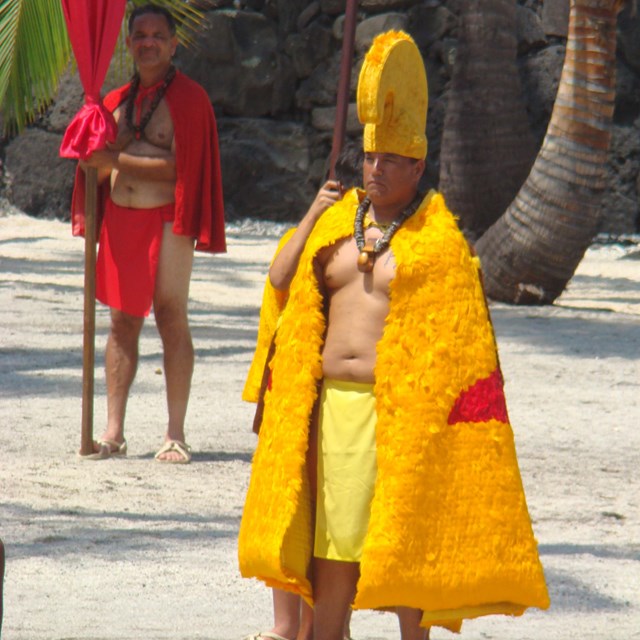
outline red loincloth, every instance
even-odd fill
[[[173,228],[173,233],[193,237],[196,241],[195,249],[213,253],[226,252],[224,222],[224,208],[216,121],[210,101],[204,89],[178,70],[165,95],[174,127],[176,159],[175,218]],[[72,235],[84,235],[84,172],[78,167],[72,203]],[[128,84],[106,95],[104,105],[113,112],[126,99],[130,85]],[[109,189],[109,184],[106,180],[98,191],[98,230]]]
[[[142,209],[121,207],[108,198],[106,202],[104,216],[100,234],[100,244],[96,267],[96,297],[100,302],[134,316],[143,317],[148,316],[152,305],[164,223],[174,221],[174,203],[159,207]]]

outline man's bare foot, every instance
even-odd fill
[[[127,452],[127,443],[125,439],[121,442],[111,439],[103,438],[98,440],[94,440],[92,444],[93,453],[82,456],[84,459],[97,460],[106,459],[115,456],[126,456]]]
[[[285,637],[273,631],[268,631],[266,632],[260,632],[246,636],[242,640],[289,640]]]
[[[156,454],[155,459],[160,462],[178,464],[188,464],[191,460],[191,447],[184,442],[176,440],[167,440],[161,448]]]

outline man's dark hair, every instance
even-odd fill
[[[128,22],[128,30],[130,35],[131,33],[135,19],[143,15],[150,14],[160,15],[165,18],[171,35],[174,36],[176,33],[176,23],[174,18],[170,11],[164,7],[151,3],[149,3],[142,6],[135,8],[130,15]]]
[[[340,181],[344,187],[348,189],[362,185],[362,167],[364,154],[362,148],[362,143],[353,143],[346,140],[336,161],[334,169],[336,179]]]

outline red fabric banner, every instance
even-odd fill
[[[60,149],[61,157],[84,160],[94,151],[104,148],[107,142],[114,142],[117,136],[117,126],[112,115],[102,104],[100,93],[118,37],[124,15],[126,0],[61,0],[69,36],[77,62],[79,74],[85,93],[85,103],[75,116],[65,132]]]

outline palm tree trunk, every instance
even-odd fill
[[[494,299],[520,304],[550,304],[562,293],[597,231],[599,206],[605,185],[605,167],[610,143],[615,94],[616,19],[623,2],[619,0],[571,0],[569,30],[566,54],[558,92],[544,142],[527,181],[505,213],[478,241],[476,249],[482,261],[487,294]]]
[[[516,61],[517,49],[515,12],[516,0],[464,0],[461,11],[458,45],[448,100],[441,147],[439,188],[444,195],[450,209],[460,218],[462,227],[474,237],[478,237],[501,216],[515,196],[529,173],[536,151],[524,104]]]

